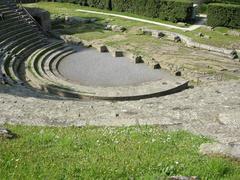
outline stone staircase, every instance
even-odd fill
[[[57,40],[53,40],[47,37],[45,33],[41,29],[31,16],[27,13],[25,9],[17,5],[15,1],[11,0],[2,0],[0,3],[0,13],[3,14],[4,19],[0,19],[0,77],[5,76],[7,83],[12,85],[17,84],[24,84],[26,78],[20,73],[20,68],[24,61],[32,54],[36,51],[55,42],[59,42]],[[60,41],[63,46],[64,42]]]

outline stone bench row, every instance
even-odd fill
[[[59,61],[64,57],[76,51],[69,47],[64,45],[63,42],[57,42],[51,44],[40,50],[39,50],[30,56],[25,63],[26,71],[25,69],[26,74],[26,78],[30,86],[31,86],[36,89],[38,89],[44,91],[48,93],[51,91],[51,92],[59,95],[70,94],[78,94],[69,86],[73,85],[63,80],[57,76],[55,74],[57,70],[56,69],[58,68],[51,66],[53,65],[57,66],[58,62]]]
[[[16,8],[16,4],[12,3],[7,3],[0,1],[0,9],[5,12],[4,16],[4,20],[0,21],[0,60],[1,70],[0,74],[5,74],[9,78],[9,82],[13,84],[16,83],[23,83],[32,87],[43,91],[57,94],[62,96],[66,96],[82,98],[84,97],[91,98],[123,100],[128,99],[138,99],[141,97],[152,97],[158,95],[162,95],[182,90],[186,88],[188,83],[187,81],[180,79],[174,82],[170,81],[166,83],[160,81],[154,82],[144,83],[137,86],[117,87],[92,87],[79,85],[71,83],[61,76],[58,70],[58,65],[63,58],[75,52],[72,48],[67,46],[62,42],[48,41],[46,37],[41,32],[37,31],[37,25],[25,14],[20,9]],[[114,56],[131,56],[135,63],[142,63],[143,61],[140,56],[135,55],[108,48],[107,51],[114,52]],[[94,44],[93,47],[103,49],[103,45]],[[154,68],[158,68],[158,66],[153,66]]]
[[[15,3],[7,3],[1,1],[0,5],[0,9],[4,14],[4,20],[0,20],[0,63],[1,67],[0,70],[0,74],[6,74],[9,84],[13,84],[22,82],[18,71],[21,64],[25,59],[27,57],[32,53],[39,48],[43,47],[47,43],[47,39],[27,14],[17,7]]]
[[[82,98],[92,98],[114,100],[139,99],[139,98],[148,97],[167,94],[168,93],[172,93],[176,91],[182,90],[187,87],[188,82],[183,80],[184,79],[179,79],[178,82],[170,82],[164,83],[160,81],[145,83],[140,84],[136,86],[114,87],[95,87],[85,86],[77,84],[73,84],[60,75],[58,71],[58,65],[61,60],[65,57],[73,53],[75,51],[68,50],[68,48],[61,45],[52,45],[39,51],[28,58],[26,66],[26,76],[28,81],[31,86],[37,89],[44,91],[48,93],[52,93],[63,96]],[[104,47],[99,47],[101,50],[106,52],[107,49],[104,50]]]
[[[12,55],[10,55],[8,54],[3,57],[1,67],[2,73],[7,75],[10,79],[11,77],[10,84],[21,83],[22,83],[19,73],[19,69],[20,65],[24,60],[26,56],[27,56],[39,48],[43,47],[46,43],[46,40],[40,39],[38,41],[32,40],[32,42],[28,42],[28,45],[20,48],[19,49],[16,54]]]
[[[171,93],[185,89],[187,86],[187,81],[180,80],[177,82],[168,82],[164,84],[160,81],[145,83],[137,86],[117,87],[95,87],[83,86],[66,81],[62,76],[58,75],[57,65],[61,59],[73,52],[62,46],[53,44],[42,50],[40,50],[34,54],[26,61],[27,65],[26,74],[27,80],[31,86],[35,88],[43,91],[49,93],[53,93],[62,96],[81,98],[92,98],[112,100],[116,100],[137,99],[145,97],[152,97],[166,94]]]

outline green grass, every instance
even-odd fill
[[[39,2],[37,3],[31,4],[26,4],[23,6],[30,7],[40,7],[46,9],[47,9],[52,12],[50,13],[57,14],[66,14],[71,15],[88,14],[88,15],[92,13],[83,13],[75,11],[78,9],[87,10],[97,11],[100,12],[117,14],[122,15],[129,16],[137,18],[141,18],[145,19],[162,23],[169,24],[177,26],[181,26],[176,23],[170,21],[162,20],[158,18],[152,18],[144,16],[137,15],[132,13],[124,12],[110,11],[110,10],[94,8],[95,7],[82,6],[70,3],[61,3],[53,2],[55,3],[49,2]],[[100,17],[105,15],[98,15]],[[186,24],[187,26],[190,24]],[[91,15],[95,16],[94,14]],[[110,15],[109,17],[111,17]],[[70,10],[72,11],[69,11]]]
[[[215,31],[212,31],[206,28],[202,27],[194,31],[188,32],[187,32],[184,34],[190,37],[195,41],[200,43],[212,45],[214,46],[227,48],[231,49],[231,46],[233,43],[237,43],[239,48],[237,49],[240,49],[240,37],[228,35],[223,35],[223,33],[226,33],[231,29],[223,27],[218,27],[213,30]],[[210,39],[207,39],[199,37],[197,34],[201,32],[205,35],[210,36]]]
[[[68,25],[64,24],[54,25],[53,28],[58,30],[61,34],[64,34],[73,35],[80,38],[80,39],[89,40],[99,39],[106,38],[110,36],[118,34],[118,33],[110,31],[106,31],[102,25],[98,23],[87,23],[83,25]]]
[[[239,163],[218,157],[209,157],[198,154],[198,148],[203,143],[211,141],[201,136],[196,136],[183,131],[171,132],[162,131],[159,127],[136,127],[114,128],[95,128],[91,127],[81,128],[73,128],[75,127],[63,128],[35,127],[13,126],[8,126],[11,130],[19,135],[19,138],[12,140],[0,139],[0,176],[2,180],[7,179],[120,179],[138,178],[151,179],[176,175],[195,175],[205,179],[240,179],[240,168]]]
[[[122,25],[127,28],[138,27],[146,27],[159,30],[166,30],[174,32],[177,32],[192,38],[196,41],[202,43],[211,45],[219,47],[231,48],[231,45],[235,43],[239,46],[240,37],[232,36],[230,35],[226,36],[222,35],[230,29],[226,28],[216,28],[215,31],[208,30],[207,28],[201,28],[194,31],[188,32],[183,32],[183,31],[149,24],[120,18],[102,15],[87,13],[77,12],[76,9],[94,10],[102,12],[114,13],[119,14],[151,20],[168,24],[177,25],[176,23],[172,23],[168,21],[164,21],[157,19],[148,18],[127,13],[114,12],[106,10],[102,10],[68,3],[60,3],[42,2],[37,3],[24,5],[30,7],[37,7],[42,8],[48,10],[51,14],[60,15],[62,14],[70,16],[79,16],[85,18],[94,18],[98,19],[98,26],[102,26],[105,22],[110,20],[110,24]],[[74,26],[72,30],[69,30],[69,26],[66,30],[71,32],[73,35],[75,30],[78,37],[85,38],[86,36],[86,40],[92,40],[96,35],[96,39],[104,38],[111,35],[108,31],[104,31],[100,28],[93,29],[89,29],[90,25],[96,26],[92,24],[83,28],[81,24],[79,27],[84,29],[84,32],[79,31]],[[200,31],[206,35],[211,37],[210,39],[202,38],[198,37],[197,35]],[[89,35],[86,34],[88,30],[91,31]],[[83,36],[79,34],[85,33]]]

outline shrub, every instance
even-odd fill
[[[86,6],[87,4],[87,0],[77,0],[77,4],[81,5],[82,6]]]
[[[240,0],[211,0],[211,3],[225,3],[236,4],[240,4]]]
[[[130,12],[132,11],[133,1],[134,0],[112,0],[112,9],[116,11],[123,12]]]
[[[25,3],[33,3],[41,1],[39,0],[18,0],[15,2],[20,3],[18,2]],[[43,0],[46,1],[48,0]]]
[[[158,18],[159,16],[160,0],[147,0],[145,7],[146,10],[145,11],[144,15],[149,17]]]
[[[219,4],[215,3],[213,4],[209,4],[208,9],[208,25],[213,26],[213,27],[220,26],[236,28],[240,28],[240,5],[226,4]]]
[[[87,0],[87,4],[88,6],[97,8],[102,9],[111,9],[110,5],[110,1],[112,0]]]
[[[113,10],[123,12],[128,12],[155,18],[158,18],[175,22],[180,21],[190,21],[192,16],[193,9],[193,5],[192,1],[188,0],[112,0],[112,4]]]
[[[206,4],[201,4],[199,8],[198,7],[198,12],[201,13],[207,14],[205,13],[207,13],[207,9],[208,5]]]
[[[169,20],[174,22],[181,21],[190,21],[192,16],[193,10],[193,5],[192,0],[56,0],[54,1],[61,2],[66,2],[73,3],[81,5],[93,7],[102,9],[106,9],[113,10],[121,12],[126,12],[133,13],[139,15],[155,18],[159,18],[165,20]],[[26,0],[24,1],[28,1],[30,0]]]
[[[175,22],[180,21],[190,21],[192,17],[193,9],[193,5],[191,1],[172,0],[162,0],[160,1],[159,10],[159,18],[162,19],[171,21]]]
[[[145,11],[145,5],[147,1],[148,0],[112,0],[112,9],[116,11],[124,12],[135,13],[133,14],[143,15],[143,14]]]

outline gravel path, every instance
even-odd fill
[[[10,123],[34,125],[67,126],[73,125],[78,126],[92,125],[101,126],[113,126],[150,125],[159,125],[171,129],[181,129],[188,130],[194,133],[212,137],[222,143],[240,143],[240,81],[231,81],[229,82],[222,82],[209,84],[208,86],[197,87],[193,89],[189,89],[179,93],[167,96],[136,101],[121,102],[95,101],[62,100],[55,97],[38,95],[30,90],[25,89],[21,87],[0,87],[0,123]]]

